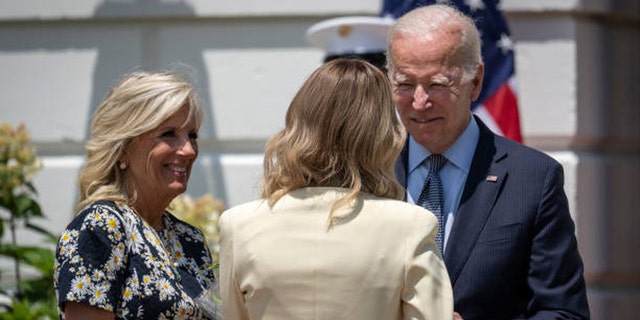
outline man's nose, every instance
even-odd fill
[[[429,97],[426,91],[422,85],[418,85],[415,89],[413,95],[413,106],[415,109],[419,109],[426,108],[427,106],[428,99]]]

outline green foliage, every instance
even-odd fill
[[[54,302],[39,301],[35,302],[31,302],[27,299],[23,299],[21,300],[14,300],[9,310],[6,312],[0,314],[0,320],[32,320],[53,319],[57,319],[57,314]]]
[[[7,123],[3,123],[0,128],[0,255],[14,260],[15,270],[15,288],[0,288],[2,293],[11,299],[9,304],[0,306],[3,310],[0,314],[0,320],[7,319],[23,320],[38,319],[57,319],[56,300],[53,285],[54,252],[48,247],[22,246],[17,244],[16,233],[18,228],[24,228],[41,235],[49,242],[55,243],[57,237],[44,229],[32,223],[31,219],[44,217],[40,206],[36,200],[37,192],[32,183],[33,175],[42,168],[34,150],[30,145],[30,139],[25,127],[21,125],[15,129]],[[21,268],[24,264],[38,271],[39,275],[28,279],[22,279]],[[10,241],[5,240],[5,230],[8,226]]]

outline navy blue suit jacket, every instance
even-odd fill
[[[563,170],[560,164],[545,154],[495,134],[476,118],[480,129],[480,136],[453,226],[450,233],[444,259],[452,284],[455,302],[454,309],[466,320],[485,319],[489,320],[512,319],[588,319],[589,315],[582,261],[578,251],[573,224],[563,186],[564,182]],[[406,187],[408,149],[405,147],[396,165],[396,171],[399,181]]]

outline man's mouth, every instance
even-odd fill
[[[413,118],[412,120],[417,123],[422,124],[424,124],[432,122],[443,119],[439,117],[436,118],[424,119],[417,118]]]

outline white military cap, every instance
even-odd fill
[[[324,49],[327,56],[336,55],[362,54],[382,52],[386,51],[387,33],[394,21],[392,17],[356,16],[349,16],[347,17],[340,17],[322,21],[315,24],[308,28],[306,32],[306,37],[308,44],[314,47]]]

